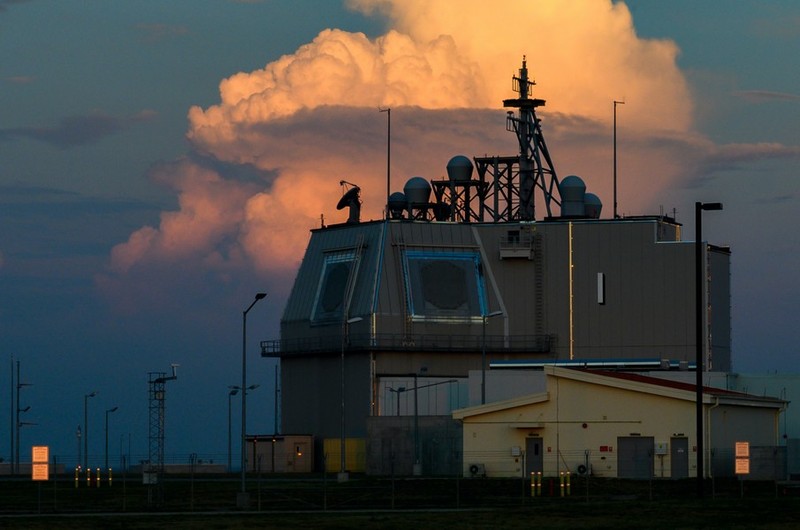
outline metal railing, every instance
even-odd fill
[[[388,351],[429,351],[472,352],[481,351],[483,347],[483,337],[474,335],[432,334],[378,334],[373,336],[369,334],[355,334],[351,333],[345,347],[349,351],[381,350]],[[287,339],[261,341],[262,357],[272,357],[287,353],[304,353],[335,352],[342,350],[343,341],[340,332],[328,335]],[[551,335],[516,335],[507,337],[502,335],[487,335],[485,339],[486,350],[490,352],[517,352],[548,353],[551,347]]]

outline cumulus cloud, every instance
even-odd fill
[[[481,74],[491,82],[488,96],[492,106],[509,95],[509,77],[517,67],[520,55],[527,53],[531,73],[539,85],[535,90],[536,96],[546,99],[549,110],[609,121],[613,99],[626,99],[628,126],[651,129],[685,130],[691,126],[692,105],[687,83],[676,62],[679,51],[675,43],[668,40],[641,39],[637,36],[630,12],[624,3],[599,0],[524,2],[510,1],[493,3],[490,10],[482,0],[466,0],[458,2],[429,2],[425,0],[348,0],[350,5],[365,12],[381,11],[394,21],[395,29],[422,43],[443,34],[451,36],[461,52],[480,65]]]
[[[548,101],[539,115],[559,175],[580,174],[607,205],[611,203],[611,137],[612,101],[626,99],[620,110],[620,171],[625,179],[618,198],[624,214],[650,213],[660,189],[697,176],[696,167],[710,171],[724,159],[735,164],[746,148],[716,149],[710,141],[692,131],[692,99],[676,60],[679,50],[672,41],[639,39],[626,4],[607,0],[520,2],[495,2],[489,10],[482,1],[430,2],[422,0],[349,0],[349,6],[367,13],[379,11],[390,19],[393,29],[377,38],[335,29],[324,30],[311,42],[257,70],[238,73],[220,81],[220,102],[207,108],[191,107],[187,136],[198,155],[161,168],[153,176],[179,195],[179,209],[162,214],[159,226],[143,227],[112,251],[112,264],[115,275],[190,260],[224,279],[244,269],[275,273],[288,284],[307,244],[308,230],[325,223],[345,222],[348,213],[334,210],[342,178],[362,187],[363,219],[382,218],[386,186],[386,116],[377,109],[392,107],[392,190],[399,190],[410,176],[443,177],[450,156],[514,155],[517,151],[516,138],[506,131],[502,99],[514,97],[510,82],[524,55],[538,84],[533,94]],[[246,179],[235,167],[251,168]]]
[[[153,178],[174,190],[179,196],[179,211],[161,213],[160,228],[145,227],[133,233],[126,244],[116,246],[112,252],[112,263],[116,271],[125,273],[139,262],[195,260],[212,263],[217,260],[218,248],[225,247],[224,243],[235,237],[244,215],[244,208],[248,199],[258,190],[252,185],[223,180],[217,173],[183,160],[155,169]]]

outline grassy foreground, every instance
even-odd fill
[[[530,497],[530,485],[520,480],[384,479],[358,477],[341,484],[319,477],[276,477],[247,483],[251,499],[249,511],[236,508],[236,497],[241,483],[229,477],[202,478],[174,477],[166,479],[161,488],[148,487],[131,479],[94,487],[78,486],[66,479],[56,482],[36,483],[21,479],[0,480],[0,528],[127,528],[178,529],[189,528],[382,528],[412,530],[420,528],[715,528],[797,528],[800,517],[800,497],[792,487],[770,483],[738,483],[734,481],[707,484],[705,499],[696,500],[694,481],[661,481],[577,480],[572,483],[569,496],[561,496],[558,482],[546,482],[539,497]]]

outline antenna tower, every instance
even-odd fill
[[[171,364],[172,376],[167,376],[166,372],[149,372],[149,461],[149,484],[160,485],[164,466],[165,417],[166,383],[177,379],[176,369],[178,364]]]
[[[512,111],[507,112],[506,129],[516,134],[520,153],[516,156],[491,156],[474,158],[478,175],[477,181],[470,178],[458,181],[432,181],[437,200],[444,200],[446,194],[451,207],[451,221],[486,222],[532,221],[536,219],[535,197],[537,187],[541,192],[547,218],[552,216],[551,203],[561,204],[556,172],[542,133],[540,122],[536,115],[536,108],[545,105],[545,100],[530,97],[535,82],[529,79],[526,58],[524,57],[518,76],[512,77],[512,88],[520,97],[503,101],[503,107],[518,109],[517,115]]]

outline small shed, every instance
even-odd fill
[[[544,367],[547,391],[454,411],[453,418],[463,422],[463,472],[465,476],[517,477],[540,471],[545,476],[557,476],[563,472],[622,478],[684,478],[697,476],[696,387],[690,384],[629,373],[554,367]],[[705,438],[705,476],[729,476],[735,473],[735,444],[748,441],[755,460],[749,471],[760,478],[783,478],[782,450],[779,446],[779,417],[789,404],[783,399],[754,396],[717,388],[703,387],[703,406]]]
[[[314,459],[314,447],[313,436],[304,434],[296,435],[250,435],[246,436],[247,448],[247,472],[276,473],[309,473],[313,471]]]

